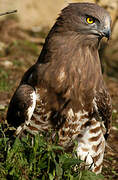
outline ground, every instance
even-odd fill
[[[45,36],[47,34],[48,30],[49,29],[43,29],[43,30],[39,32],[35,32],[34,30],[27,31],[22,29],[18,27],[18,25],[16,21],[12,19],[6,19],[8,20],[1,21],[0,24],[0,121],[3,125],[4,124],[6,120],[6,114],[8,106],[10,99],[13,94],[15,89],[19,83],[23,74],[37,59],[39,55],[43,45]],[[104,77],[112,99],[113,109],[113,120],[111,132],[107,143],[107,146],[105,154],[103,172],[105,179],[118,179],[118,80],[114,78],[104,75]]]

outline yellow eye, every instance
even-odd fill
[[[88,17],[86,20],[88,24],[92,24],[96,21],[91,17]]]

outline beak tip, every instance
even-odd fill
[[[105,29],[103,32],[103,36],[107,38],[109,41],[111,34],[111,30],[109,29]]]

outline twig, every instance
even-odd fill
[[[16,13],[18,11],[16,10],[12,10],[14,11],[9,11],[4,13],[0,13],[0,16],[7,15],[12,13]]]

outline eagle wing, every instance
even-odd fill
[[[44,71],[46,71],[46,65],[44,64],[35,64],[25,73],[23,77],[10,102],[8,109],[7,116],[7,120],[9,124],[9,125],[13,126],[17,129],[15,134],[18,135],[22,135],[23,131],[26,130],[31,132],[29,133],[35,134],[40,131],[49,129],[50,125],[57,129],[64,123],[65,119],[65,115],[63,115],[63,111],[66,107],[69,102],[70,101],[65,99],[62,97],[61,91],[54,89],[54,87],[50,87],[47,83],[48,82],[44,82],[44,75],[45,75]]]
[[[100,116],[103,123],[104,123],[105,129],[105,133],[104,135],[106,140],[108,136],[110,131],[112,119],[112,105],[110,96],[108,92],[105,88],[105,87],[100,91],[98,91],[96,96],[95,99],[95,100],[97,107],[99,115]]]
[[[10,126],[14,126],[16,128],[25,123],[28,124],[30,120],[36,105],[36,94],[35,89],[31,81],[32,81],[33,76],[32,75],[35,71],[36,73],[35,65],[33,65],[24,75],[20,83],[13,96],[12,97],[11,101],[10,101],[7,113],[7,120]]]
[[[36,94],[34,88],[27,84],[23,84],[19,86],[15,92],[10,102],[7,114],[7,120],[9,124],[15,127],[17,127],[21,125],[21,124],[29,121],[33,113],[36,103]]]

